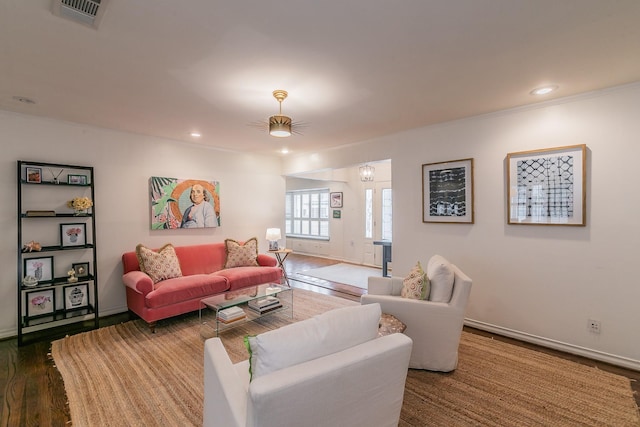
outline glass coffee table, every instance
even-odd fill
[[[201,300],[199,315],[200,324],[213,330],[216,337],[225,330],[246,322],[274,313],[288,312],[293,319],[293,288],[283,286],[273,283],[269,283],[213,296]],[[209,311],[213,312],[214,318],[209,315]]]

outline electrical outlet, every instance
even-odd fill
[[[601,330],[601,325],[600,321],[591,319],[589,319],[588,322],[588,328],[591,333],[600,334]]]

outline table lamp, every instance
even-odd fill
[[[278,228],[268,228],[266,231],[266,240],[269,241],[269,250],[272,251],[277,251],[278,249],[278,240],[281,239],[281,230]]]

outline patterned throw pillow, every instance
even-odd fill
[[[404,298],[417,299],[422,300],[427,299],[429,292],[429,280],[422,268],[420,262],[418,262],[404,279],[403,282],[403,287],[401,291],[401,296]]]
[[[229,268],[247,266],[259,266],[257,261],[258,251],[258,242],[256,237],[253,237],[242,244],[232,239],[226,239],[225,241],[227,256],[225,266],[225,268]]]
[[[150,276],[154,284],[167,279],[174,278],[182,276],[180,265],[174,248],[171,244],[167,244],[157,251],[147,248],[141,244],[136,245],[136,252],[141,270]]]

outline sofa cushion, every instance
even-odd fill
[[[377,336],[381,310],[380,305],[376,303],[366,305],[346,307],[335,309],[305,320],[292,324],[255,336],[246,336],[245,340],[250,356],[250,372],[253,379],[281,369],[341,351],[370,340]]]
[[[228,284],[226,278],[212,274],[199,274],[197,275],[183,276],[179,278],[168,279],[158,283],[155,287],[155,289],[146,295],[145,304],[148,308],[157,308],[199,298],[201,299],[228,290]]]
[[[141,270],[150,276],[154,283],[171,278],[181,277],[182,273],[180,268],[180,264],[173,245],[169,244],[165,245],[157,251],[147,248],[141,244],[136,245],[136,252],[139,262]]]
[[[418,262],[403,280],[403,287],[401,291],[401,297],[406,298],[424,300],[429,296],[429,280],[421,266],[420,262]]]
[[[279,283],[282,275],[282,270],[278,267],[238,267],[221,270],[213,274],[227,278],[229,285],[229,290],[232,291],[254,285],[270,283]]]
[[[257,238],[253,237],[242,244],[236,240],[230,239],[226,239],[225,241],[227,256],[225,266],[225,268],[229,268],[251,266],[258,266],[257,258],[258,254],[258,245]]]
[[[454,273],[449,262],[443,257],[439,255],[434,255],[429,261],[427,267],[427,275],[430,281],[431,288],[429,297],[429,301],[449,303],[453,291],[454,277]]]

